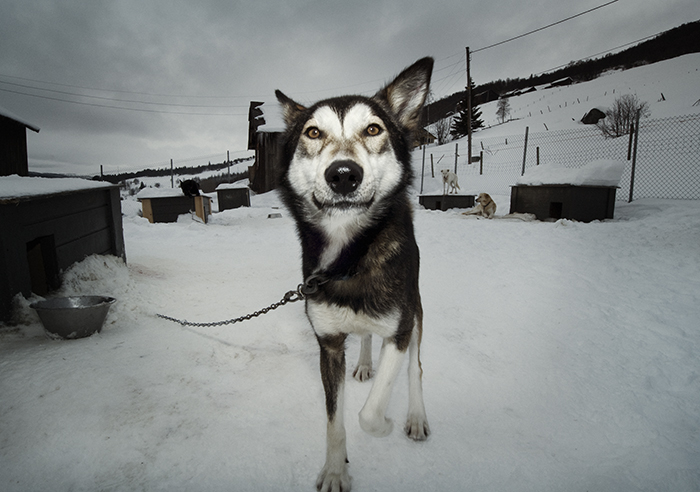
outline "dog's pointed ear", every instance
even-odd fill
[[[379,91],[373,98],[396,116],[400,124],[412,131],[416,129],[420,121],[422,109],[428,93],[434,61],[430,56],[419,60],[399,74],[393,81]]]
[[[275,90],[275,94],[282,108],[282,112],[285,123],[288,127],[291,127],[293,122],[298,114],[306,109],[305,107],[297,103],[283,93],[279,90]]]

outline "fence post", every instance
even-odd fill
[[[483,151],[484,150],[480,151],[480,175],[483,175]]]
[[[431,165],[431,175],[433,179],[435,177],[434,172],[433,156],[432,152],[430,155]]]
[[[423,149],[422,162],[421,181],[420,190],[420,194],[422,194],[423,190],[424,177],[425,167],[425,159],[426,147],[424,144]],[[432,158],[432,153],[431,156]]]
[[[455,152],[455,167],[454,171],[456,175],[457,173],[458,153],[458,143],[456,143]]]
[[[628,145],[627,160],[631,160],[631,154],[633,141],[635,130],[635,125],[633,121],[630,126],[630,132]]]
[[[171,188],[174,188],[174,174],[173,163],[173,159],[170,160],[171,176]]]
[[[521,175],[522,176],[524,175],[526,162],[527,149],[528,141],[529,127],[526,127],[525,134],[524,148],[523,155],[523,159]]]
[[[539,166],[540,164],[540,148],[538,145],[536,148],[536,165]]]
[[[638,110],[636,117],[634,137],[633,151],[632,156],[632,164],[630,182],[630,191],[628,201],[629,204],[633,201],[634,183],[635,179],[637,151],[638,145],[639,123],[640,118],[641,114],[641,110]]]

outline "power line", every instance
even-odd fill
[[[0,91],[38,98],[73,104],[96,107],[122,110],[163,114],[189,115],[194,116],[240,116],[247,115],[247,113],[213,113],[191,112],[154,110],[142,108],[131,108],[109,105],[68,100],[54,97],[27,93],[9,89],[0,88]]]
[[[232,106],[228,105],[224,106],[220,105],[201,105],[174,103],[167,103],[153,102],[137,100],[123,99],[101,96],[95,96],[65,91],[44,88],[4,81],[0,80],[0,84],[12,85],[12,86],[48,92],[65,95],[118,102],[132,103],[148,105],[165,106],[203,108],[248,108],[248,105],[238,105]]]
[[[147,92],[134,91],[114,89],[107,89],[75,85],[56,82],[51,82],[35,79],[4,74],[0,74],[0,77],[8,78],[43,84],[92,91],[142,95],[158,97],[187,98],[218,99],[226,99],[243,98],[248,99],[260,96],[235,96],[203,95],[166,94]]]
[[[619,1],[620,0],[613,0],[609,2],[590,9],[575,15],[566,18],[542,27],[517,36],[471,51],[472,54],[489,49],[532,34],[549,28],[594,11],[610,5]]]

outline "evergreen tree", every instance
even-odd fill
[[[462,103],[460,103],[460,111],[453,117],[452,126],[449,134],[454,138],[460,138],[468,134],[468,106],[465,101],[462,109]],[[478,129],[483,127],[483,120],[481,120],[481,111],[477,106],[473,106],[471,115],[472,125],[471,127],[473,132]]]
[[[465,98],[457,105],[458,113],[454,115],[452,122],[452,126],[449,134],[454,138],[460,138],[468,134],[468,102],[465,94]],[[472,132],[483,127],[484,124],[481,118],[481,111],[477,106],[473,105],[471,115],[471,126]],[[469,81],[472,89],[472,96],[473,94],[474,85],[472,80]]]

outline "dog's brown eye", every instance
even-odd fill
[[[313,139],[318,139],[321,135],[321,133],[319,129],[315,127],[311,127],[306,130],[305,134],[308,138]]]
[[[370,136],[375,136],[379,135],[382,131],[382,130],[378,125],[374,124],[370,125],[366,128],[366,134]]]

